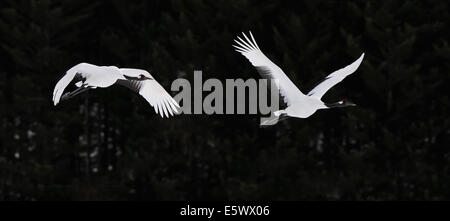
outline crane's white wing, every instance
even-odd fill
[[[169,117],[169,113],[173,117],[173,112],[178,113],[178,108],[180,108],[178,104],[164,88],[155,80],[141,80],[143,81],[135,80],[118,80],[117,83],[127,87],[138,93],[142,96],[149,102],[151,106],[153,106],[156,113],[161,115],[161,117]]]
[[[280,93],[284,99],[284,102],[290,105],[294,99],[300,96],[304,95],[286,75],[281,69],[265,56],[259,48],[251,32],[250,33],[251,40],[243,33],[246,40],[244,40],[239,37],[236,37],[240,40],[233,40],[238,44],[233,46],[235,50],[239,52],[247,58],[258,71],[262,77],[270,79],[274,79],[278,80],[278,86]]]
[[[320,83],[307,94],[309,96],[316,97],[320,99],[329,89],[335,85],[340,82],[346,77],[356,71],[363,59],[364,55],[364,52],[358,59],[351,64],[330,74]]]
[[[66,73],[59,81],[56,85],[54,89],[53,96],[53,100],[55,107],[59,102],[61,97],[65,89],[68,85],[75,77],[77,74],[76,69],[75,71],[72,67],[71,69],[66,72]]]

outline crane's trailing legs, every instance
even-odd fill
[[[64,94],[61,98],[61,101],[64,101],[69,99],[79,94],[89,90],[90,89],[92,89],[86,84],[81,85],[79,88],[78,88],[72,92],[68,92]]]
[[[283,120],[287,119],[289,116],[282,110],[278,110],[280,111],[271,112],[271,114],[269,117],[265,118],[261,118],[260,125],[261,128],[263,128],[274,125]]]

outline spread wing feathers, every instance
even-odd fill
[[[234,40],[237,45],[232,45],[238,53],[239,52],[247,58],[257,70],[263,78],[278,80],[277,84],[281,95],[284,99],[284,102],[290,105],[294,99],[300,95],[304,95],[286,75],[283,71],[263,54],[256,42],[251,32],[250,33],[251,40],[243,33],[245,40],[241,39],[238,35],[238,40]]]
[[[70,68],[63,77],[59,80],[54,89],[53,96],[53,100],[55,107],[60,101],[60,99],[65,89],[69,84],[75,77],[83,77],[81,73],[77,73],[76,69],[74,68]]]
[[[330,74],[320,83],[307,94],[309,96],[316,97],[320,99],[327,91],[335,85],[340,82],[346,77],[356,71],[363,59],[364,55],[364,52],[358,59],[351,64]]]
[[[164,118],[164,116],[169,117],[169,113],[172,117],[174,112],[178,114],[178,109],[180,108],[178,104],[171,96],[157,81],[153,80],[145,80],[141,81],[135,80],[118,80],[117,83],[126,87],[127,87],[143,96],[150,104],[150,105],[154,107],[155,112],[158,113]]]

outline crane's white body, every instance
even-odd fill
[[[116,83],[118,79],[127,80],[121,72],[119,68],[115,66],[98,66],[86,63],[82,63],[73,67],[73,71],[75,71],[80,74],[84,78],[86,78],[85,84],[89,85],[88,86],[104,88],[111,86]]]
[[[364,56],[364,52],[356,61],[349,65],[330,74],[319,84],[306,95],[300,91],[296,85],[292,82],[282,70],[263,54],[256,42],[251,32],[250,33],[251,41],[243,32],[244,40],[239,37],[235,41],[238,45],[233,45],[236,49],[239,52],[247,58],[263,77],[271,79],[276,79],[278,83],[278,88],[282,97],[284,97],[284,101],[287,105],[287,109],[275,111],[272,118],[264,122],[261,122],[261,125],[271,125],[277,122],[279,117],[283,115],[300,118],[306,118],[314,114],[317,110],[330,108],[321,99],[324,94],[332,87],[341,81],[347,76],[354,72],[360,65]],[[336,104],[346,105],[341,101]],[[346,106],[355,106],[353,104]]]
[[[84,79],[74,84],[81,89],[95,89],[96,87],[104,88],[109,87],[115,84],[119,84],[127,87],[138,93],[146,99],[154,108],[156,113],[160,113],[161,117],[172,115],[178,112],[179,105],[155,79],[146,71],[141,69],[123,68],[119,68],[115,66],[101,66],[85,63],[81,63],[69,69],[56,85],[54,90],[53,97],[54,105],[57,105],[60,101],[63,95],[64,90],[72,80],[76,77]],[[71,96],[74,96],[84,90],[79,90],[81,91]]]
[[[307,118],[313,114],[318,110],[320,109],[324,109],[328,108],[320,99],[313,97],[304,96],[302,99],[298,99],[296,100],[290,105],[285,109],[275,113],[275,115],[278,115],[285,114],[291,117],[303,118]]]

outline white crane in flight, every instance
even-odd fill
[[[320,109],[325,109],[337,107],[356,106],[356,105],[343,99],[334,103],[324,103],[321,99],[324,94],[332,87],[357,70],[363,59],[364,53],[355,61],[351,64],[330,74],[306,95],[301,92],[282,70],[264,55],[257,44],[251,32],[250,33],[251,40],[243,33],[244,40],[237,36],[238,40],[234,40],[237,45],[233,45],[237,51],[246,57],[264,78],[273,79],[277,80],[277,86],[282,97],[284,97],[284,101],[287,105],[287,108],[273,112],[270,117],[264,120],[261,120],[261,126],[267,126],[276,124],[279,121],[280,117],[289,117],[306,118],[310,116]]]
[[[53,101],[55,106],[62,100],[66,100],[88,90],[98,88],[96,87],[105,88],[117,84],[124,86],[138,93],[146,99],[154,109],[157,114],[159,113],[163,118],[165,117],[173,116],[173,113],[178,113],[179,105],[170,95],[147,71],[139,69],[124,68],[120,68],[113,66],[101,66],[85,63],[81,63],[69,69],[56,85],[53,94]],[[63,94],[65,89],[73,79],[78,79],[75,85],[79,88],[71,92]]]

